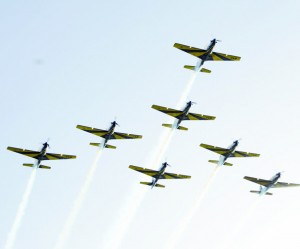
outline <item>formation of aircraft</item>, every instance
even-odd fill
[[[178,110],[161,106],[156,105],[152,105],[152,108],[171,116],[177,119],[173,124],[162,124],[162,126],[170,128],[175,128],[181,130],[188,130],[188,128],[179,125],[184,120],[213,120],[216,118],[213,116],[211,116],[194,113],[190,113],[189,111],[193,103],[194,102],[190,101],[186,103],[186,107],[182,110]]]
[[[184,68],[199,72],[211,73],[211,71],[202,67],[206,61],[240,61],[241,57],[233,55],[224,54],[212,51],[219,40],[213,38],[206,50],[177,43],[174,44],[175,47],[198,58],[199,60],[195,66],[184,65]],[[189,100],[183,110],[178,110],[157,105],[152,105],[152,108],[175,118],[176,119],[173,124],[162,124],[162,126],[169,128],[183,130],[187,130],[189,129],[180,125],[182,121],[189,120],[213,120],[217,117],[189,112],[193,102]],[[116,125],[118,125],[116,121],[112,121],[108,130],[104,130],[81,125],[77,125],[76,128],[103,138],[103,142],[99,143],[90,143],[90,145],[105,148],[116,149],[116,146],[108,144],[108,140],[121,139],[141,139],[142,135],[129,134],[125,133],[115,132]],[[33,158],[37,160],[35,164],[24,163],[23,166],[49,169],[52,168],[41,164],[43,160],[74,159],[77,157],[73,155],[46,153],[49,145],[46,141],[40,151],[36,151],[12,147],[7,147],[8,150]],[[210,150],[220,155],[219,160],[209,160],[210,163],[216,164],[219,166],[230,166],[234,165],[226,161],[227,159],[233,157],[258,157],[261,155],[259,154],[235,150],[240,142],[236,140],[227,148],[218,147],[201,143],[200,147]],[[130,164],[129,168],[152,177],[152,182],[141,182],[139,183],[153,187],[163,188],[166,186],[156,183],[161,179],[188,179],[192,176],[164,172],[169,164],[165,161],[161,166],[159,170],[154,170],[131,165]],[[254,182],[260,185],[260,191],[249,191],[261,195],[271,195],[273,194],[267,191],[271,188],[292,187],[300,186],[300,184],[277,182],[281,175],[280,171],[269,180],[245,176],[244,179]]]
[[[164,162],[159,170],[154,170],[140,167],[131,165],[130,164],[129,168],[152,177],[152,182],[140,182],[140,184],[151,186],[151,188],[155,187],[159,187],[163,188],[166,186],[156,183],[161,179],[187,179],[191,178],[191,176],[178,174],[170,173],[165,172],[167,166],[171,166],[166,162]]]
[[[8,150],[27,156],[33,158],[37,160],[38,161],[34,164],[32,164],[24,163],[23,166],[40,168],[45,169],[51,169],[51,167],[43,165],[41,165],[41,162],[44,160],[50,160],[69,159],[74,159],[77,157],[73,155],[47,153],[47,149],[49,146],[50,145],[46,142],[42,144],[44,145],[40,151],[36,151],[18,148],[12,147],[7,147]]]
[[[263,195],[274,195],[271,193],[267,191],[271,188],[276,188],[295,187],[299,187],[300,185],[300,184],[291,183],[279,182],[278,181],[281,176],[281,172],[280,172],[275,175],[269,180],[265,180],[263,179],[246,176],[243,178],[245,179],[258,184],[260,185],[260,187],[259,191],[256,191],[252,190],[249,192],[258,194],[262,196]]]
[[[261,155],[259,154],[254,153],[239,151],[237,151],[236,148],[238,146],[239,142],[240,141],[236,140],[227,148],[218,147],[206,144],[201,143],[200,146],[204,148],[212,151],[218,154],[220,154],[220,156],[219,160],[209,160],[210,163],[213,163],[218,165],[219,166],[223,165],[227,166],[231,166],[234,165],[225,161],[230,157],[258,157]]]
[[[140,135],[129,134],[116,132],[114,131],[116,126],[118,125],[116,121],[112,121],[111,124],[110,128],[107,130],[103,130],[95,128],[79,125],[76,126],[76,129],[77,128],[95,135],[103,138],[105,142],[101,143],[90,143],[90,145],[100,147],[114,149],[116,149],[116,146],[110,145],[106,143],[110,140],[117,139],[139,139],[143,137]]]
[[[211,70],[200,67],[207,61],[240,61],[241,57],[237,56],[231,55],[215,52],[213,52],[213,50],[216,44],[219,40],[214,39],[212,40],[211,40],[210,44],[207,49],[201,49],[177,43],[176,42],[173,46],[200,59],[197,63],[196,66],[185,65],[184,68],[196,71],[197,72],[211,73]]]

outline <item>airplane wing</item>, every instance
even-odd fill
[[[96,136],[105,137],[105,136],[108,132],[107,130],[103,130],[95,128],[79,125],[77,125],[76,128],[77,128],[90,133],[96,135]]]
[[[152,108],[164,113],[173,117],[178,118],[181,114],[182,116],[183,112],[179,110],[174,109],[161,106],[156,105],[152,105]]]
[[[259,157],[260,155],[260,154],[245,152],[240,151],[236,151],[231,155],[229,156],[232,157]]]
[[[244,179],[251,181],[258,184],[266,187],[270,185],[269,184],[272,182],[270,180],[266,180],[258,178],[251,177],[245,176]]]
[[[240,61],[241,57],[236,56],[232,55],[223,54],[221,53],[213,52],[209,55],[208,56],[206,60],[217,61]]]
[[[200,144],[200,147],[202,147],[206,149],[210,150],[218,154],[222,155],[226,155],[230,150],[225,148],[218,147],[209,145],[207,144],[202,144],[204,143]]]
[[[300,185],[300,184],[288,183],[282,182],[278,182],[271,187],[272,188],[276,188],[291,187],[299,187]]]
[[[185,116],[184,120],[213,120],[217,117],[205,115],[193,113],[188,113],[186,117]]]
[[[48,153],[46,153],[42,158],[42,160],[52,160],[67,159],[74,159],[77,157],[73,155],[60,154]]]
[[[130,134],[115,132],[111,135],[110,139],[139,139],[143,137],[140,135]]]
[[[165,173],[159,178],[162,179],[187,179],[191,178],[191,176],[178,174],[170,173]]]
[[[35,151],[24,149],[12,147],[7,147],[8,150],[24,155],[29,157],[37,159],[40,153],[41,152]]]
[[[129,168],[137,171],[141,173],[145,174],[149,176],[154,177],[157,175],[158,171],[157,171],[150,169],[140,167],[132,165],[130,165]]]
[[[173,46],[178,49],[179,49],[196,57],[202,59],[202,56],[205,55],[206,55],[207,51],[205,50],[194,47],[189,46],[177,43],[176,42]]]

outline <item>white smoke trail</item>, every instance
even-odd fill
[[[99,151],[97,153],[90,169],[89,170],[87,175],[75,201],[72,208],[70,213],[65,223],[62,231],[59,236],[58,240],[54,248],[57,249],[61,249],[65,247],[65,245],[69,238],[71,231],[76,220],[86,195],[88,191],[94,177],[98,162],[104,148],[100,147]]]
[[[236,237],[254,211],[258,205],[261,199],[259,195],[254,201],[246,210],[244,214],[234,228],[231,234],[227,236],[226,237],[222,244],[220,248],[225,249],[229,248],[230,246],[232,249],[232,246],[231,246]]]
[[[194,216],[202,202],[202,201],[206,194],[220,168],[220,166],[216,166],[201,190],[194,204],[187,214],[181,221],[179,225],[177,225],[176,229],[170,237],[169,237],[165,246],[165,249],[170,249],[174,248],[179,241],[184,231],[189,224],[193,216]]]
[[[198,72],[193,71],[193,73],[184,90],[181,95],[180,99],[179,100],[176,108],[181,108],[187,100],[195,81],[196,77],[198,74]]]
[[[105,237],[105,245],[100,248],[115,249],[119,248],[129,228],[131,223],[134,218],[137,211],[145,197],[147,189],[143,188],[138,188],[135,184],[131,193],[128,201],[121,210],[118,216],[117,220],[113,226],[115,229],[109,232],[109,235]],[[161,164],[166,153],[170,143],[176,130],[175,126],[176,120],[172,124],[172,129],[166,129],[163,133],[156,148],[153,159],[146,163],[146,167],[150,166],[151,167]],[[176,108],[180,108],[186,102],[197,75],[197,72],[193,72],[192,76],[186,85],[177,104]]]
[[[22,198],[21,202],[19,205],[15,219],[12,227],[10,232],[8,236],[8,238],[4,247],[4,249],[10,249],[14,246],[17,233],[21,225],[22,221],[28,202],[30,195],[32,191],[33,186],[36,176],[37,169],[34,165],[34,167],[32,171],[23,195]]]
[[[115,249],[119,248],[135,216],[137,211],[145,197],[146,192],[150,189],[143,187],[138,187],[136,181],[132,187],[133,190],[130,195],[129,200],[120,211],[118,217],[113,225],[113,230],[109,231],[109,235],[105,237],[104,245],[100,246],[103,248]],[[159,149],[155,153],[155,155],[152,160],[145,165],[149,165],[157,165],[162,162],[162,160],[165,154],[173,136],[175,128],[165,130],[163,134],[157,147]]]

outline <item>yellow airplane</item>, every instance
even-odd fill
[[[159,187],[163,188],[166,186],[156,183],[161,179],[187,179],[191,178],[191,176],[178,174],[170,173],[166,173],[165,170],[167,166],[171,166],[166,162],[164,162],[161,167],[158,171],[150,169],[140,167],[131,165],[130,164],[129,168],[137,171],[152,177],[152,182],[140,182],[140,184],[151,186],[151,188],[155,187]]]
[[[220,154],[220,156],[219,160],[209,160],[209,162],[216,164],[219,166],[225,165],[226,166],[230,166],[234,165],[225,161],[230,157],[258,157],[261,155],[260,154],[245,152],[241,151],[237,151],[236,148],[238,146],[239,142],[240,141],[236,140],[227,148],[223,148],[210,145],[206,144],[200,144],[200,147],[210,150],[218,154]]]
[[[23,166],[40,168],[47,169],[51,169],[51,167],[43,165],[41,165],[41,162],[44,160],[49,160],[68,159],[74,159],[77,157],[73,155],[59,154],[48,153],[46,152],[49,145],[47,142],[45,142],[42,147],[41,151],[35,151],[24,149],[17,148],[13,147],[7,147],[7,149],[14,152],[19,153],[26,156],[31,157],[37,160],[37,163],[35,164],[29,164],[27,163],[23,164]]]
[[[188,103],[187,101],[186,107],[182,110],[177,110],[161,106],[156,105],[152,105],[152,108],[162,112],[173,117],[177,119],[174,123],[175,124],[162,124],[162,126],[170,128],[175,128],[181,130],[188,130],[188,128],[179,125],[184,120],[214,120],[215,118],[214,116],[202,115],[203,114],[190,113],[189,111],[193,103],[194,102],[190,101]]]
[[[278,181],[281,176],[281,172],[280,172],[275,175],[269,180],[268,180],[257,178],[246,176],[243,178],[245,179],[252,182],[256,183],[260,185],[260,187],[259,191],[252,190],[249,192],[259,194],[260,196],[265,195],[274,195],[271,193],[267,191],[271,188],[275,188],[294,187],[299,187],[300,185],[300,184],[291,183],[281,182]]]
[[[211,40],[210,44],[206,50],[177,43],[176,42],[173,46],[200,59],[197,63],[196,66],[185,65],[184,68],[196,71],[197,72],[211,73],[211,70],[205,69],[206,68],[201,68],[205,61],[240,61],[241,57],[225,54],[214,52],[213,51],[214,46],[215,46],[218,41],[218,40],[214,39],[212,40]]]
[[[90,143],[90,145],[105,148],[116,149],[116,146],[111,145],[107,144],[108,140],[115,139],[139,139],[143,137],[140,135],[129,134],[116,132],[114,131],[116,126],[117,125],[118,125],[116,121],[112,121],[111,124],[110,128],[107,130],[103,130],[95,128],[79,125],[76,126],[76,129],[77,128],[103,138],[104,140],[105,141],[101,144],[102,143]]]

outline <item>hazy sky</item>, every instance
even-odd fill
[[[216,45],[215,51],[241,56],[241,62],[208,62],[204,67],[212,70],[212,74],[199,74],[188,99],[196,102],[191,111],[218,117],[213,121],[194,121],[183,123],[190,131],[177,131],[164,158],[173,166],[167,171],[193,176],[190,180],[161,181],[167,188],[149,190],[137,211],[120,249],[163,249],[169,235],[189,211],[214,167],[208,160],[217,159],[218,155],[199,147],[200,142],[226,147],[235,139],[242,138],[238,150],[261,153],[261,158],[230,159],[234,166],[221,168],[193,220],[183,234],[175,249],[190,248],[222,249],[223,241],[230,236],[256,198],[249,190],[258,189],[258,185],[243,180],[244,175],[270,179],[277,171],[285,171],[281,181],[300,183],[300,165],[298,160],[300,133],[300,86],[298,59],[300,54],[299,17],[300,6],[298,1],[158,1],[32,1],[1,1],[0,6],[0,25],[1,139],[0,143],[2,171],[0,185],[1,210],[0,215],[0,248],[5,243],[30,174],[31,168],[21,167],[22,163],[32,163],[32,159],[7,151],[5,147],[10,146],[36,150],[50,137],[50,152],[78,155],[76,160],[48,161],[44,164],[51,166],[51,170],[39,170],[24,218],[16,239],[15,249],[49,249],[54,247],[69,212],[96,154],[96,148],[89,146],[89,142],[100,142],[99,138],[74,128],[78,124],[105,129],[116,118],[120,126],[117,131],[144,135],[143,140],[111,141],[118,149],[104,151],[92,184],[65,249],[100,249],[117,220],[120,211],[134,189],[148,187],[138,184],[140,180],[151,179],[127,168],[130,164],[145,167],[153,153],[168,117],[152,109],[152,104],[175,108],[192,72],[182,66],[195,64],[198,59],[172,47],[175,41],[204,49],[214,37],[223,41]],[[263,197],[230,246],[230,249],[295,248],[300,244],[299,230],[300,188],[271,190],[275,195]],[[152,165],[153,170],[161,165]]]

